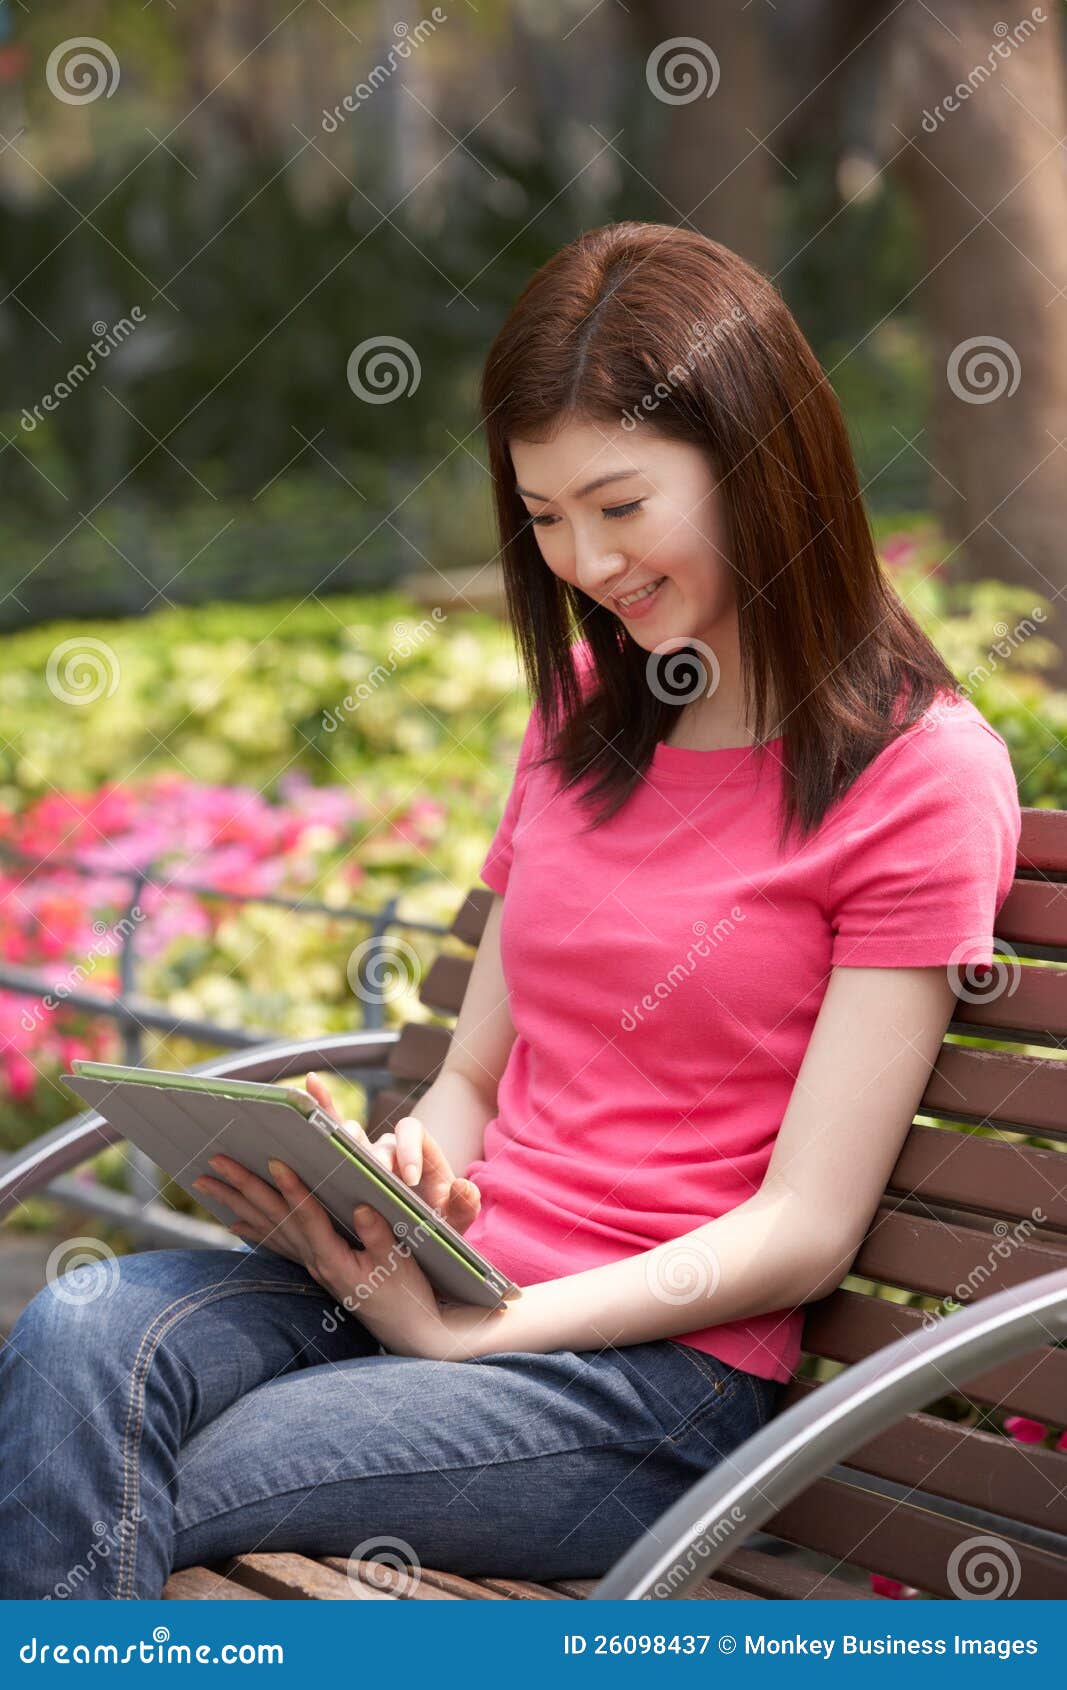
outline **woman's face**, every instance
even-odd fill
[[[512,439],[509,444],[519,492],[530,515],[541,553],[551,572],[617,614],[636,643],[649,651],[680,639],[699,640],[720,651],[725,637],[736,638],[736,606],[733,577],[727,563],[724,512],[709,456],[702,448],[655,435],[648,427],[629,432],[619,423],[575,421],[566,425],[550,443]],[[635,601],[630,596],[651,586],[656,590]]]

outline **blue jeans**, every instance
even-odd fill
[[[0,1357],[0,1598],[159,1598],[171,1570],[257,1550],[384,1558],[464,1573],[550,1579],[601,1575],[695,1480],[754,1432],[773,1410],[779,1386],[668,1339],[603,1350],[501,1353],[457,1363],[386,1354],[354,1315],[347,1315],[303,1268],[265,1249],[144,1251],[119,1258],[89,1286],[78,1268],[43,1289],[22,1312]]]

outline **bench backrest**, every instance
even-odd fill
[[[997,918],[997,961],[988,991],[963,986],[948,1034],[995,1041],[996,1049],[945,1041],[875,1219],[841,1287],[807,1310],[802,1368],[781,1395],[780,1408],[818,1387],[820,1380],[953,1307],[1067,1265],[1067,943],[1067,811],[1024,810],[1015,883]],[[1005,1596],[1064,1598],[1067,1539],[1067,1451],[1014,1441],[999,1430],[1005,1416],[1017,1415],[1061,1430],[1067,1420],[1067,1347],[1049,1346],[972,1381],[965,1398],[953,1392],[869,1442],[844,1466],[811,1486],[767,1525],[774,1535],[942,1596],[958,1595],[972,1555],[974,1579],[1003,1577]],[[469,971],[493,898],[488,889],[471,891],[452,924],[453,953],[437,957],[422,984],[420,999],[441,1021],[405,1026],[389,1060],[393,1084],[376,1099],[369,1126],[373,1137],[410,1109],[441,1066]],[[992,1532],[1004,1546],[987,1551],[973,1541]]]

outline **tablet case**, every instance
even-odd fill
[[[331,1215],[339,1231],[357,1248],[361,1245],[351,1219],[354,1206],[365,1201],[387,1216],[399,1241],[415,1233],[412,1247],[420,1266],[438,1292],[449,1300],[491,1308],[518,1294],[520,1289],[457,1237],[454,1245],[426,1230],[419,1209],[433,1217],[413,1192],[411,1203],[403,1202],[332,1140],[338,1125],[319,1110],[305,1116],[283,1102],[217,1096],[204,1092],[65,1074],[59,1077],[224,1225],[232,1224],[233,1214],[206,1193],[191,1189],[196,1177],[223,1178],[208,1162],[212,1154],[227,1154],[275,1187],[267,1165],[272,1156],[292,1167]],[[464,1259],[467,1250],[481,1268]]]

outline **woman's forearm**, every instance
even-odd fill
[[[447,1068],[442,1070],[423,1096],[414,1102],[409,1112],[417,1118],[442,1148],[455,1174],[462,1175],[471,1162],[482,1155],[485,1127],[496,1113],[495,1106],[467,1076],[456,1070]]]
[[[777,1195],[765,1190],[718,1219],[634,1257],[526,1288],[520,1298],[508,1304],[504,1315],[481,1324],[458,1319],[465,1354],[486,1354],[518,1349],[542,1353],[558,1349],[590,1349],[641,1343],[796,1306],[826,1294],[840,1283],[852,1255],[820,1238],[795,1193]]]

